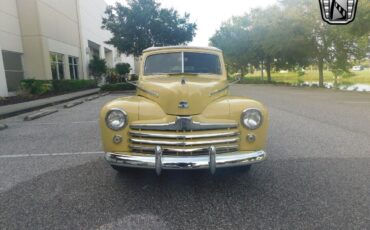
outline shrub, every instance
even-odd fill
[[[131,90],[135,90],[136,88],[135,86],[127,83],[118,83],[116,84],[107,84],[102,86],[101,89],[103,91],[120,91]]]
[[[116,72],[121,75],[125,75],[129,73],[130,73],[131,69],[131,67],[129,63],[117,63],[115,67]]]
[[[117,70],[114,68],[108,70],[107,75],[105,81],[106,79],[106,84],[114,84],[118,83],[125,82],[126,77],[127,76],[118,74]]]
[[[50,92],[53,91],[53,86],[51,82],[52,81],[44,80],[38,80],[30,79],[26,79],[21,81],[20,90],[21,90],[21,94],[42,95]]]
[[[21,94],[41,95],[52,92],[58,92],[56,93],[65,92],[72,92],[76,91],[89,89],[94,88],[98,87],[97,86],[96,82],[93,80],[42,80],[26,79],[21,81],[21,87],[20,85]]]
[[[271,82],[270,83],[266,80],[262,80],[261,78],[257,77],[243,77],[242,79],[241,77],[240,83],[243,84],[270,84]]]
[[[106,61],[103,59],[98,58],[100,57],[94,56],[92,60],[90,61],[89,66],[90,74],[94,76],[95,77],[101,77],[101,75],[107,72],[107,68]]]
[[[355,74],[351,72],[343,72],[341,76],[344,78],[349,78],[355,76]]]
[[[257,77],[242,77],[239,83],[242,84],[265,84],[282,85],[287,85],[287,86],[291,85],[291,83],[283,82],[273,81],[269,82],[266,80],[261,80],[261,78]]]
[[[305,71],[303,69],[299,69],[297,72],[298,76],[300,77],[305,75]]]
[[[97,86],[97,84],[95,80],[54,80],[53,82],[52,80],[53,87],[55,92],[72,92],[76,91],[89,89],[96,88]]]
[[[131,74],[130,76],[130,80],[133,81],[138,81],[139,77],[139,76],[135,74]]]

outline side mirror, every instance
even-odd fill
[[[124,77],[123,80],[124,82],[129,84],[134,85],[136,86],[137,84],[136,85],[137,81],[130,81],[129,82],[128,77]]]
[[[235,80],[236,81],[234,81],[228,84],[232,85],[235,84],[236,84],[241,81],[241,76],[238,75]]]

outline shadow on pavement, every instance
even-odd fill
[[[368,183],[353,178],[366,178],[363,173],[369,173],[363,168],[369,166],[369,159],[358,160],[351,162],[335,159],[306,159],[301,160],[267,161],[255,166],[247,173],[239,169],[219,170],[217,176],[211,176],[208,171],[166,171],[158,178],[152,170],[130,170],[124,174],[117,173],[101,160],[94,161],[72,168],[48,172],[29,181],[21,183],[0,195],[0,229],[53,229],[57,228],[78,229],[94,228],[111,229],[117,228],[126,229],[144,228],[161,229],[165,226],[170,229],[199,228],[277,228],[348,227],[365,227],[368,222],[369,210]],[[334,166],[329,170],[327,164]]]

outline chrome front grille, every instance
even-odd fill
[[[164,155],[205,155],[209,153],[209,146],[215,146],[217,153],[223,153],[236,151],[238,150],[239,134],[236,123],[202,123],[194,122],[188,117],[178,117],[175,122],[166,124],[139,124],[131,125],[129,133],[130,137],[130,147],[133,152],[148,154],[154,154],[154,150],[156,146],[161,146]]]

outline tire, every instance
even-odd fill
[[[214,176],[228,176],[243,175],[247,175],[249,172],[252,166],[253,165],[246,165],[244,166],[240,166],[224,168],[216,169],[216,174],[215,172]]]
[[[250,171],[252,166],[253,165],[244,165],[246,166],[241,166],[242,169],[246,172]]]
[[[232,172],[239,173],[244,173],[242,174],[247,173],[251,170],[252,165],[245,165],[243,166],[239,166],[234,168],[230,168]]]

